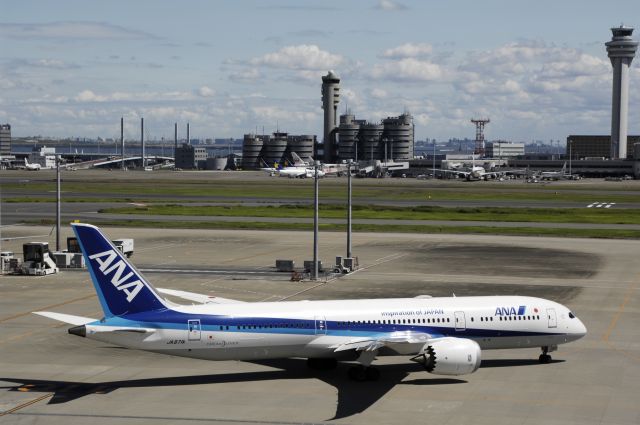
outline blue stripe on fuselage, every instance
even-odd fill
[[[213,315],[197,315],[183,313],[168,309],[151,314],[148,312],[128,315],[124,317],[112,317],[104,320],[90,323],[95,326],[106,326],[140,328],[170,329],[187,331],[189,320],[200,320],[202,332],[237,332],[241,333],[307,335],[325,334],[324,331],[316,331],[316,324],[314,319],[271,318],[259,317],[233,317]],[[407,331],[421,332],[430,335],[434,338],[449,336],[464,338],[490,338],[526,336],[559,335],[563,333],[522,331],[491,329],[478,329],[468,328],[460,330],[450,327],[427,325],[403,324],[351,323],[343,321],[325,321],[326,334],[332,336],[371,337],[380,334]]]

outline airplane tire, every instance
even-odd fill
[[[377,381],[380,377],[380,372],[377,368],[373,367],[369,367],[367,368],[366,369],[366,379],[369,381]]]
[[[552,359],[550,355],[548,354],[541,354],[539,357],[539,362],[542,364],[549,364]]]
[[[348,374],[350,379],[351,379],[358,382],[363,382],[367,380],[367,375],[366,370],[367,369],[362,366],[354,366],[350,368],[349,369]]]

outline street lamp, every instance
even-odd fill
[[[318,171],[319,161],[315,160],[314,163],[314,220],[313,255],[313,280],[318,280],[318,193],[319,189],[318,180]]]
[[[347,162],[348,173],[347,177],[348,181],[348,201],[347,228],[347,258],[352,258],[352,190],[351,173],[351,169],[353,161],[350,158]]]

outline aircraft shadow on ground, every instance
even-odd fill
[[[491,360],[482,360],[480,368],[492,368],[509,367],[528,366],[532,366],[536,365],[545,366],[536,359],[495,359]],[[562,363],[566,360],[551,360],[548,364],[558,363]]]
[[[338,389],[337,407],[333,419],[340,419],[364,412],[398,384],[434,386],[467,383],[463,380],[443,378],[404,380],[413,372],[424,371],[419,365],[410,364],[384,365],[378,366],[382,376],[377,382],[353,382],[347,376],[348,364],[340,364],[337,369],[323,371],[309,370],[304,359],[285,359],[278,360],[253,362],[253,363],[279,369],[265,371],[153,378],[87,383],[83,382],[25,379],[6,377],[0,377],[0,381],[15,383],[18,385],[0,387],[10,391],[29,392],[46,392],[54,393],[48,404],[57,404],[66,403],[92,394],[106,394],[122,388],[137,388],[216,384],[259,381],[305,379],[316,378]]]

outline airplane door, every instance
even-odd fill
[[[326,322],[326,318],[323,316],[315,316],[315,334],[318,335],[324,335],[327,333]]]
[[[188,340],[191,341],[199,341],[201,338],[201,325],[200,320],[189,320],[188,323]]]
[[[555,309],[551,308],[549,308],[548,310],[547,308],[548,320],[548,327],[551,328],[556,328],[557,326],[557,320],[556,313]]]
[[[463,311],[456,311],[455,313],[454,311],[455,325],[455,330],[457,331],[461,331],[466,329],[466,322],[465,315]]]

